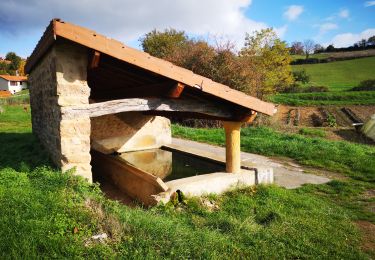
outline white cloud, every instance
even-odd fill
[[[365,7],[375,6],[375,1],[366,1],[364,4]]]
[[[347,9],[343,9],[339,12],[338,16],[342,18],[349,18],[349,10]]]
[[[350,46],[359,41],[363,39],[367,39],[372,36],[375,35],[375,28],[370,28],[368,29],[356,34],[354,33],[345,33],[334,36],[330,42],[325,44],[326,46],[330,44],[332,44],[336,47],[340,48],[341,47],[346,47]]]
[[[319,34],[324,34],[329,31],[334,30],[338,28],[338,25],[334,23],[324,23],[320,25],[319,26]]]
[[[302,14],[304,10],[303,6],[297,5],[292,5],[287,8],[283,15],[287,20],[291,21],[295,20]]]
[[[155,28],[162,29],[171,27],[185,31],[190,34],[199,36],[212,35],[223,35],[235,42],[243,43],[245,32],[250,32],[268,27],[265,23],[248,18],[245,14],[246,9],[250,7],[252,0],[204,0],[177,0],[173,1],[167,0],[144,0],[140,1],[126,0],[83,0],[79,1],[73,0],[16,0],[0,0],[0,34],[5,32],[16,34],[21,38],[23,34],[34,30],[39,31],[46,26],[51,18],[58,17],[63,20],[84,26],[111,37],[127,42],[134,42],[145,33]]]
[[[279,38],[283,38],[288,28],[288,27],[289,26],[285,25],[281,27],[279,27],[274,29],[276,33]]]

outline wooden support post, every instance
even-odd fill
[[[229,173],[240,173],[241,167],[241,162],[240,139],[240,130],[242,122],[223,121],[226,137],[226,171]]]

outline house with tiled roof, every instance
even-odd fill
[[[3,90],[8,91],[13,94],[15,94],[15,93],[28,88],[27,79],[27,77],[25,76],[18,76],[4,75],[0,75],[0,90]]]

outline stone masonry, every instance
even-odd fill
[[[82,116],[71,119],[62,118],[61,109],[67,107],[85,104],[89,104],[90,89],[87,83],[87,67],[88,57],[87,48],[75,44],[62,41],[58,41],[52,47],[32,70],[29,77],[30,85],[30,100],[31,104],[33,133],[37,136],[48,152],[53,162],[64,171],[75,168],[75,174],[85,177],[88,181],[92,182],[90,147],[103,153],[134,151],[161,147],[162,145],[171,143],[171,134],[170,121],[164,117],[143,115],[140,113],[130,112],[91,118]]]
[[[64,171],[76,167],[75,173],[86,178],[91,182],[92,180],[90,160],[90,118],[68,119],[61,120],[61,107],[71,106],[83,104],[88,104],[90,92],[86,79],[87,75],[87,49],[70,43],[61,42],[57,42],[32,71],[29,77],[30,85],[30,95],[32,115],[32,125],[34,134],[39,138],[41,142],[49,153],[54,163]]]

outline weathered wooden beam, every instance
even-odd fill
[[[99,67],[100,57],[100,52],[96,51],[93,52],[95,53],[93,53],[89,67],[89,69],[94,69],[98,67]]]
[[[93,117],[124,112],[139,111],[157,111],[180,112],[189,112],[207,115],[217,117],[230,119],[234,118],[232,112],[224,107],[208,102],[203,103],[192,99],[178,99],[156,98],[133,98],[129,99],[123,99],[108,101],[97,103],[66,107],[61,107],[62,118],[77,118],[86,116]]]
[[[251,112],[245,115],[242,118],[241,117],[239,121],[246,123],[252,123],[256,117],[257,116],[257,112],[253,111],[251,111]]]
[[[173,86],[171,90],[169,92],[167,96],[171,98],[179,98],[181,95],[185,87],[185,85],[179,82],[174,86]]]

